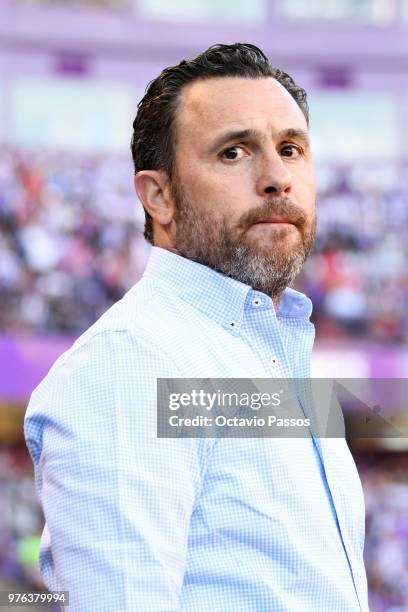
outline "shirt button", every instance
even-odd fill
[[[254,306],[258,306],[261,305],[261,300],[259,298],[255,298],[252,302]]]
[[[236,325],[235,321],[231,321],[230,320],[229,325],[231,328],[235,328],[236,326]]]
[[[272,358],[271,356],[270,362],[272,366],[277,366],[278,364],[278,360],[274,355]]]

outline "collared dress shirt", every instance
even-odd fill
[[[367,612],[367,580],[363,562],[364,530],[364,505],[362,489],[355,465],[344,438],[169,439],[156,437],[156,381],[158,377],[221,378],[244,378],[309,377],[314,328],[310,321],[311,301],[290,287],[284,292],[277,313],[270,297],[202,265],[154,246],[142,278],[59,358],[31,397],[25,420],[25,436],[35,467],[36,482],[46,521],[41,542],[40,566],[43,579],[49,590],[69,590],[71,612],[256,612]]]

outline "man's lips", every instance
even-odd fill
[[[287,219],[267,218],[269,219],[261,220],[263,221],[259,221],[255,224],[292,224],[293,226],[293,223]]]

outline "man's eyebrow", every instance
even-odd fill
[[[214,141],[211,145],[210,153],[214,153],[220,147],[224,144],[231,141],[239,140],[243,140],[254,139],[258,136],[258,132],[253,129],[246,129],[242,130],[235,130],[227,132],[223,134]]]
[[[283,140],[292,139],[302,140],[305,144],[310,145],[310,140],[309,135],[307,130],[302,129],[298,128],[287,128],[289,129],[283,130],[276,134],[276,138],[279,140]]]
[[[222,145],[232,141],[255,139],[259,137],[259,132],[254,129],[246,129],[242,130],[235,130],[227,132],[217,138],[211,146],[210,152],[212,153],[219,149]],[[274,139],[281,140],[294,139],[301,140],[308,146],[310,142],[308,131],[300,128],[287,128],[289,129],[282,130],[274,135]]]

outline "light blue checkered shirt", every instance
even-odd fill
[[[50,590],[69,590],[71,612],[167,612],[184,610],[198,612],[355,612],[368,610],[366,577],[363,562],[364,528],[364,504],[360,481],[345,439],[221,439],[158,439],[156,435],[156,381],[157,377],[222,378],[308,377],[314,336],[310,300],[296,290],[286,289],[276,314],[271,298],[241,283],[163,249],[154,246],[143,278],[64,353],[32,395],[25,420],[25,436],[35,467],[37,487],[46,518],[40,557],[42,577]]]

